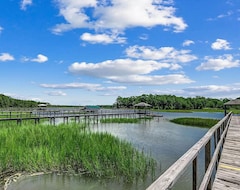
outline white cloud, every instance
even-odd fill
[[[211,47],[213,48],[211,49],[218,50],[230,50],[231,49],[230,44],[227,40],[222,39],[218,39],[213,43],[212,43]]]
[[[234,13],[233,11],[227,11],[229,12],[225,13],[219,15],[214,18],[209,18],[206,20],[210,21],[214,21],[228,17],[232,16]]]
[[[233,11],[229,11],[225,14],[221,14],[216,17],[219,19],[231,16],[232,14],[233,16]]]
[[[44,55],[40,54],[38,54],[37,57],[38,58],[30,59],[30,61],[41,63],[48,61],[48,57]],[[28,59],[29,58],[25,59],[28,60]]]
[[[127,56],[132,58],[109,60],[97,63],[76,62],[69,66],[69,72],[76,75],[87,76],[91,76],[106,79],[112,82],[115,82],[131,84],[151,85],[172,84],[178,84],[189,83],[194,82],[182,74],[158,75],[154,74],[158,71],[162,69],[177,70],[183,67],[177,63],[184,63],[192,61],[198,58],[193,55],[191,55],[189,50],[182,50],[178,51],[172,47],[164,47],[157,49],[153,47],[137,46],[132,46],[127,48],[125,52]]]
[[[4,29],[4,28],[0,26],[0,35]]]
[[[168,75],[129,75],[124,77],[116,76],[109,77],[112,81],[120,83],[125,83],[133,85],[147,85],[152,86],[156,85],[175,84],[187,84],[195,82],[186,76],[182,74],[170,74]]]
[[[186,95],[187,94],[194,96],[200,96],[217,97],[226,98],[227,96],[238,97],[239,97],[240,89],[240,85],[238,84],[233,84],[229,85],[210,85],[198,86],[190,87],[183,89],[183,91]]]
[[[90,63],[82,62],[80,63],[76,62],[72,64],[69,68],[69,71],[74,74],[84,75],[88,75],[98,77],[107,78],[115,76],[124,76],[140,74],[147,74],[157,70],[159,70],[163,68],[170,68],[172,64],[166,63],[162,63],[155,61],[147,60],[143,60],[121,59],[117,59],[115,60],[108,60],[103,62],[97,63]]]
[[[80,38],[81,40],[86,41],[90,43],[94,43],[92,44],[99,43],[107,44],[114,43],[124,43],[126,42],[126,38],[117,36],[115,35],[99,34],[95,34],[85,33],[80,36]]]
[[[235,98],[239,97],[240,91],[240,84],[235,84],[217,85],[212,84],[210,85],[191,86],[186,88],[180,89],[169,89],[163,88],[165,89],[159,89],[159,88],[152,91],[151,93],[158,94],[173,94],[178,96],[191,97],[202,96],[206,97],[219,98]],[[146,93],[150,93],[148,92],[143,92]]]
[[[153,47],[139,46],[130,46],[130,47],[126,49],[126,52],[127,56],[134,58],[148,59],[157,60],[163,60],[164,62],[179,63],[177,62],[183,63],[190,62],[197,59],[197,57],[191,54],[190,55],[190,50],[176,50],[175,48],[171,47],[162,47],[158,49]]]
[[[185,46],[189,46],[193,44],[195,44],[195,42],[191,40],[185,40],[182,45],[185,47]]]
[[[26,10],[28,8],[26,7],[32,5],[32,0],[22,0],[20,5],[22,10]]]
[[[68,95],[64,92],[60,91],[52,91],[50,92],[46,92],[46,94],[48,94],[50,96],[64,96]]]
[[[195,69],[199,70],[211,70],[218,71],[224,69],[238,67],[240,67],[240,60],[234,60],[232,55],[228,54],[224,54],[226,55],[220,56],[217,58],[205,57],[206,62],[202,63],[200,63],[202,64]]]
[[[16,59],[11,55],[8,53],[1,53],[0,56],[0,62],[3,61],[1,62],[6,61],[12,61]]]
[[[154,71],[156,71],[164,68],[171,69],[179,65],[167,63],[163,63],[151,60],[143,60],[121,59],[116,60],[110,60],[99,63],[87,63],[83,62],[81,63],[75,62],[69,67],[69,71],[74,74],[81,75],[85,75],[97,77],[107,79],[113,82],[125,83],[129,84],[154,85],[169,84],[178,84],[189,83],[194,82],[182,74],[175,74],[163,76],[159,75],[149,75]]]
[[[209,92],[207,93],[212,92],[224,92],[232,90],[233,89],[229,86],[225,86],[213,85],[207,85],[203,86],[198,86],[185,88],[184,90],[194,92]]]
[[[85,89],[90,89],[88,90],[92,89],[97,88],[102,85],[98,84],[94,84],[86,83],[68,83],[66,84],[40,84],[40,86],[45,88],[60,89],[82,89],[80,88]]]
[[[109,86],[105,87],[100,84],[86,83],[66,83],[64,84],[40,84],[40,86],[44,88],[59,89],[83,89],[91,91],[115,91],[124,90],[127,88],[124,86]],[[60,91],[57,91],[57,94],[64,94]],[[55,90],[54,93],[56,93]]]
[[[122,33],[125,29],[135,27],[152,27],[160,25],[166,27],[171,27],[176,32],[180,32],[186,29],[187,25],[181,17],[175,16],[176,9],[172,5],[167,5],[166,1],[172,3],[171,1],[151,0],[140,0],[136,1],[122,0],[111,0],[107,1],[103,0],[102,1],[92,0],[79,1],[69,0],[56,0],[60,10],[60,15],[63,16],[67,23],[63,23],[56,25],[53,29],[53,33],[62,33],[62,32],[78,28],[86,28],[93,29],[96,31],[103,31],[107,30],[114,31],[114,33]]]
[[[149,37],[148,34],[142,34],[139,38],[139,39],[144,40],[148,40]]]

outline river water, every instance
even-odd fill
[[[127,184],[120,181],[110,180],[101,180],[77,176],[71,176],[52,174],[30,177],[24,178],[10,184],[7,190],[66,190],[108,190],[112,189],[117,190],[141,190],[145,189],[160,175],[180,157],[193,145],[207,132],[207,129],[194,127],[187,127],[169,122],[169,119],[180,117],[190,117],[213,118],[220,119],[224,117],[224,113],[211,113],[195,112],[193,113],[160,113],[164,116],[150,121],[144,121],[139,124],[95,124],[91,127],[93,131],[101,131],[110,133],[113,135],[132,143],[133,146],[141,151],[151,155],[157,162],[156,175],[153,179],[150,177],[144,181],[140,181],[137,183],[131,184]],[[191,172],[189,168],[175,186],[174,189],[181,190],[191,189]],[[203,165],[203,163],[200,155],[199,166]]]

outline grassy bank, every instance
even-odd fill
[[[107,118],[105,119],[101,119],[100,122],[103,123],[138,123],[141,121],[137,118]]]
[[[143,120],[150,120],[154,118],[152,117],[142,117],[140,118],[111,118],[101,119],[100,122],[103,123],[140,123],[142,119]]]
[[[121,140],[107,133],[94,133],[89,131],[82,125],[72,123],[67,125],[52,126],[40,125],[28,125],[5,127],[0,128],[0,172],[10,171],[17,172],[23,172],[56,171],[83,174],[94,177],[106,177],[110,178],[117,177],[124,177],[125,180],[130,181],[143,177],[153,170],[155,162],[150,158],[146,156],[132,147],[131,144]]]
[[[211,119],[199,118],[176,118],[169,121],[182,125],[193,126],[206,128],[210,128],[216,124],[219,120],[215,119]]]

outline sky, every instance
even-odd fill
[[[212,98],[235,98],[240,97],[240,0],[123,0],[0,0],[0,93],[16,98],[47,102],[51,104],[72,105],[95,105],[114,104],[118,96],[125,97],[136,96],[144,94],[174,95],[185,97],[202,96]]]

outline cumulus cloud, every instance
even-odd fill
[[[61,23],[57,25],[53,28],[53,32],[58,34],[66,31],[78,28],[87,28],[92,29],[96,31],[105,31],[107,30],[114,31],[114,33],[122,33],[125,29],[135,27],[152,27],[160,25],[169,28],[173,28],[174,32],[181,32],[186,29],[187,25],[181,17],[175,16],[176,9],[173,6],[172,1],[146,0],[133,1],[125,0],[108,0],[110,1],[102,0],[88,0],[82,1],[56,0],[58,6],[60,10],[60,15],[63,16],[67,23]],[[165,2],[171,3],[170,5]]]
[[[104,34],[95,34],[85,33],[80,36],[80,38],[81,40],[86,41],[93,44],[98,43],[108,44],[113,43],[124,43],[126,42],[126,38],[111,34],[112,35]]]
[[[40,54],[39,55],[38,53],[37,58],[30,60],[35,62],[42,63],[48,61],[48,57],[44,55]]]
[[[191,40],[185,40],[182,45],[185,47],[185,46],[189,46],[193,44],[195,44],[195,42]]]
[[[227,40],[222,39],[218,39],[213,43],[212,43],[211,47],[213,48],[211,49],[218,50],[230,50],[231,49],[230,44]]]
[[[22,10],[26,10],[28,6],[32,5],[32,0],[22,0],[20,6]]]
[[[239,96],[240,90],[240,85],[238,84],[232,84],[230,85],[212,85],[196,86],[190,87],[183,89],[183,93],[188,94],[194,96],[206,96],[211,97],[209,96],[217,97],[221,97],[225,98],[227,96],[235,96],[235,97]]]
[[[10,54],[8,53],[1,53],[0,56],[0,61],[4,62],[5,61],[12,61],[16,59]]]
[[[234,60],[233,56],[229,54],[226,54],[222,56],[217,57],[219,58],[205,57],[205,62],[201,63],[202,64],[195,69],[199,70],[212,70],[217,71],[229,68],[240,67],[240,60]]]
[[[189,50],[177,50],[172,47],[163,47],[158,49],[153,47],[139,46],[131,46],[124,51],[129,58],[123,59],[108,60],[101,62],[95,63],[79,62],[75,62],[68,67],[69,72],[76,75],[85,76],[97,77],[98,78],[107,79],[108,81],[115,82],[131,84],[150,85],[175,84],[181,84],[194,82],[183,74],[156,75],[156,73],[163,69],[173,70],[177,70],[183,67],[177,63],[184,63],[192,61],[198,58],[193,55],[191,55]]]
[[[24,61],[30,61],[34,62],[43,63],[47,61],[48,61],[48,57],[44,55],[40,54],[38,54],[36,58],[30,58],[24,57],[23,56],[22,61],[26,62]]]
[[[173,67],[178,67],[174,64],[157,62],[153,60],[143,60],[121,59],[116,60],[110,60],[98,63],[92,63],[80,62],[82,63],[75,62],[69,67],[69,71],[74,74],[81,75],[85,75],[97,77],[107,79],[113,82],[125,83],[130,84],[152,85],[169,84],[178,84],[189,83],[194,82],[184,75],[180,74],[176,74],[163,76],[157,75],[150,75],[151,72],[159,70],[165,68],[171,69]]]
[[[197,57],[191,54],[190,55],[191,51],[189,50],[176,50],[175,48],[171,47],[163,47],[159,48],[142,46],[130,46],[130,47],[126,49],[126,52],[127,56],[134,58],[148,59],[157,60],[164,60],[164,62],[178,63],[183,63],[190,62],[197,59]]]
[[[91,91],[115,91],[124,90],[127,88],[124,86],[109,86],[105,87],[100,84],[86,83],[65,83],[63,84],[40,84],[40,86],[44,88],[59,89],[83,89]],[[57,92],[62,92],[60,91],[59,91]]]
[[[71,73],[83,75],[88,75],[98,77],[108,78],[114,76],[123,76],[139,74],[147,74],[152,72],[153,71],[158,70],[164,68],[170,68],[172,64],[166,63],[160,63],[156,61],[148,60],[143,60],[121,59],[117,59],[115,60],[108,60],[103,62],[97,63],[76,62],[72,64],[69,68],[69,70]]]

